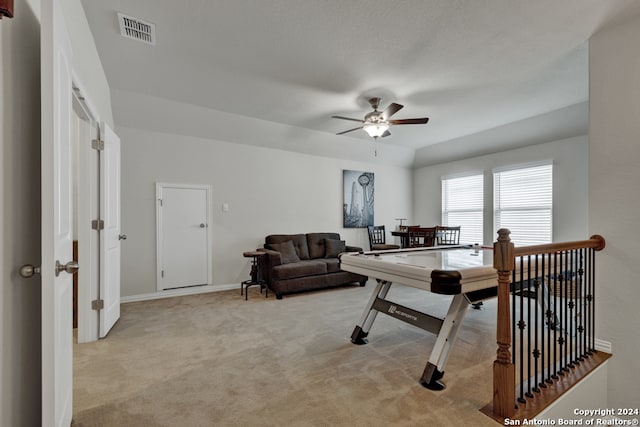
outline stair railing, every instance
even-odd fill
[[[595,252],[605,248],[605,239],[595,234],[589,240],[517,247],[511,242],[509,229],[500,229],[494,247],[494,263],[498,276],[497,339],[497,355],[493,365],[493,402],[482,411],[502,423],[506,418],[515,419],[532,418],[611,355],[595,350],[595,311],[596,297],[595,274]]]

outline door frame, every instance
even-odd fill
[[[213,244],[211,223],[212,225],[212,189],[211,185],[205,184],[183,184],[156,182],[156,268],[156,292],[166,292],[162,286],[163,252],[162,254],[163,241],[162,222],[163,224],[162,209],[162,192],[164,188],[189,189],[197,189],[206,191],[206,200],[207,248],[207,285],[213,285],[212,256],[212,250]]]
[[[91,221],[100,217],[104,221],[100,197],[103,192],[101,170],[101,152],[93,147],[93,141],[104,139],[107,125],[112,133],[113,131],[110,126],[98,117],[88,95],[72,69],[72,97],[73,109],[80,120],[86,121],[88,128],[88,134],[78,134],[77,161],[76,177],[77,182],[77,208],[74,213],[77,217],[78,262],[82,267],[78,272],[78,320],[77,343],[88,343],[106,337],[104,315],[104,310],[95,310],[92,305],[92,301],[101,300],[104,268],[100,244],[105,230],[93,230]],[[120,166],[117,173],[121,175]],[[120,201],[117,209],[121,209]]]
[[[99,299],[99,233],[91,229],[91,220],[98,217],[99,213],[98,199],[99,195],[99,181],[97,165],[99,152],[91,147],[92,140],[99,138],[98,120],[89,100],[77,78],[73,74],[73,102],[81,108],[82,115],[78,114],[78,118],[87,122],[89,129],[89,135],[78,134],[77,181],[77,213],[78,243],[78,262],[82,267],[78,272],[78,324],[77,339],[78,343],[83,343],[97,341],[99,337],[99,313],[91,308],[91,301]],[[91,168],[91,162],[96,164]]]

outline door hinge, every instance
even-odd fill
[[[104,309],[104,300],[100,299],[96,300],[93,300],[91,303],[92,310],[100,310]]]
[[[92,148],[96,150],[100,151],[104,150],[104,141],[100,139],[96,139],[92,140]]]
[[[99,220],[99,219],[97,220],[92,220],[91,223],[91,228],[94,230],[103,230],[104,228],[104,220]]]
[[[163,199],[158,199],[161,207],[163,206]]]
[[[161,277],[164,278],[164,270],[162,270],[161,273]]]

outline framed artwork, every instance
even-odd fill
[[[349,170],[343,170],[343,193],[344,197],[343,204],[343,226],[346,228],[363,228],[374,224],[374,197],[375,181],[374,173]]]

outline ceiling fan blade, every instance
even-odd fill
[[[412,119],[408,119],[388,120],[389,124],[397,125],[408,124],[426,124],[429,120],[429,118],[414,118]]]
[[[351,129],[341,132],[340,132],[335,135],[340,135],[351,132],[357,130],[362,129],[362,127],[358,127]]]
[[[383,111],[382,116],[383,120],[387,120],[393,115],[401,109],[403,108],[403,105],[401,105],[396,103],[392,103]]]
[[[390,130],[386,130],[381,136],[383,138],[388,136],[392,134],[388,131]]]
[[[347,117],[339,116],[330,116],[333,118],[341,119],[346,120],[355,121],[357,122],[364,123],[364,120],[351,118]]]

